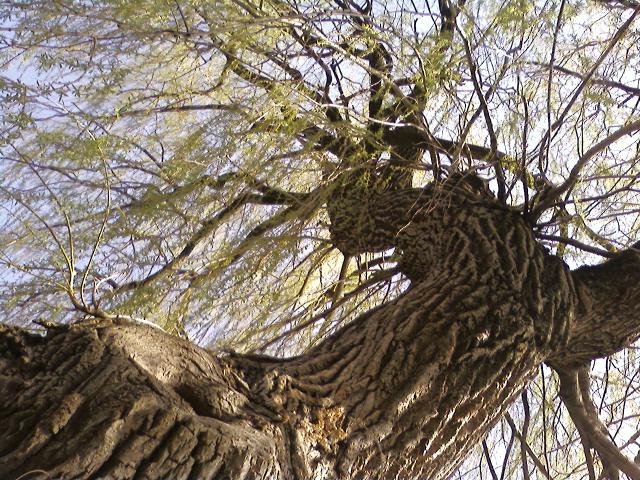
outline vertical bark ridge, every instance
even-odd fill
[[[401,269],[412,279],[412,286],[399,299],[356,320],[304,356],[283,366],[282,372],[293,378],[293,388],[322,397],[326,403],[340,408],[340,426],[346,437],[338,443],[338,472],[360,472],[380,479],[392,474],[438,476],[461,459],[460,452],[486,432],[530,378],[549,352],[566,342],[576,298],[570,272],[562,262],[549,256],[536,243],[530,228],[516,212],[456,187],[446,190],[411,191],[387,197],[398,201],[384,204],[379,212],[371,212],[371,225],[377,225],[376,216],[395,219],[393,242],[401,254]],[[391,210],[403,210],[405,215],[389,216]]]

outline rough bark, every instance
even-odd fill
[[[366,197],[366,202],[343,198],[329,208],[334,242],[350,253],[394,247],[402,256],[400,267],[413,283],[401,297],[359,317],[303,356],[287,359],[236,355],[218,359],[206,351],[145,326],[116,322],[51,329],[44,337],[5,327],[0,330],[0,397],[3,428],[0,432],[0,478],[12,478],[37,469],[62,478],[225,478],[233,479],[374,478],[446,478],[473,444],[495,423],[543,362],[567,368],[619,350],[639,336],[640,254],[631,250],[602,265],[572,271],[538,244],[522,216],[489,198],[471,181],[420,189],[390,190]]]

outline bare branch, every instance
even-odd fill
[[[608,472],[610,478],[617,478],[616,470],[620,470],[633,480],[640,480],[640,467],[623,455],[610,438],[606,429],[598,417],[594,406],[588,394],[588,372],[586,367],[573,370],[556,368],[560,381],[560,396],[580,433],[588,437],[590,444],[594,447],[601,457],[604,465]]]

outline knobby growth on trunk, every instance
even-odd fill
[[[506,456],[518,438],[524,479],[530,479],[529,459],[541,475],[551,477],[549,459],[540,460],[527,442],[531,414],[526,388],[544,365],[558,373],[560,398],[580,437],[588,478],[640,478],[640,467],[624,455],[610,434],[593,397],[588,365],[622,351],[640,337],[640,244],[635,223],[627,219],[637,201],[638,155],[632,148],[640,123],[629,99],[640,96],[639,88],[602,75],[640,43],[633,24],[640,11],[637,2],[593,1],[593,9],[610,14],[610,37],[589,42],[576,5],[563,0],[558,7],[512,2],[499,8],[472,1],[403,2],[181,1],[169,6],[137,2],[47,2],[27,11],[20,1],[0,8],[7,21],[5,45],[16,57],[32,55],[41,75],[33,85],[1,77],[9,127],[0,134],[3,159],[0,197],[10,231],[0,252],[0,267],[10,269],[0,301],[7,324],[0,324],[0,478],[253,479],[446,479],[480,442],[493,479],[498,480],[485,437],[503,416],[512,430]],[[233,339],[242,351],[201,348],[186,339],[204,325],[205,337],[223,337],[238,316],[243,327]],[[603,255],[605,262],[578,267],[568,251]],[[525,412],[522,432],[506,410],[519,398]],[[545,37],[533,23],[539,19],[554,27]],[[264,355],[297,348],[299,355]],[[23,327],[33,320],[43,328],[34,332]]]

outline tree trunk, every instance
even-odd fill
[[[222,358],[146,326],[117,321],[50,329],[45,337],[6,327],[0,328],[0,386],[1,390],[0,478],[13,478],[31,471],[45,471],[54,478],[227,478],[232,479],[445,478],[498,419],[543,362],[569,367],[619,350],[640,335],[640,319],[636,314],[640,299],[640,254],[630,250],[601,266],[584,267],[572,273],[561,260],[544,252],[521,215],[480,194],[471,184],[387,192],[363,202],[344,202],[342,216],[333,204],[332,232],[335,242],[351,252],[394,247],[401,255],[400,269],[413,281],[405,293],[394,301],[367,312],[304,355],[289,359],[235,355]],[[368,214],[361,231],[339,223]]]

